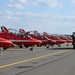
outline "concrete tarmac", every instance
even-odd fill
[[[75,75],[75,51],[72,47],[72,45],[66,46],[65,44],[60,47],[57,46],[51,47],[48,49],[44,47],[36,47],[35,46],[34,51],[29,51],[29,48],[26,49],[26,48],[21,49],[17,48],[12,48],[5,51],[2,51],[2,55],[0,57],[0,75]]]

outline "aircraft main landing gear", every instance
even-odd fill
[[[0,48],[0,55],[2,55],[2,48]]]
[[[47,46],[46,44],[46,48],[49,49],[49,45],[50,47],[49,43]]]
[[[65,45],[68,46],[70,44]]]
[[[60,47],[60,44],[57,46]]]
[[[23,46],[21,45],[19,45],[19,48],[23,48]]]
[[[30,51],[33,51],[33,48],[30,48]]]
[[[31,46],[30,51],[33,51],[34,46]]]
[[[49,46],[45,47],[48,49],[49,49]]]

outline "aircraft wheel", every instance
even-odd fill
[[[49,49],[49,46],[45,47],[48,49]]]
[[[23,48],[23,46],[21,45],[19,45],[19,48]]]
[[[3,48],[3,50],[6,50],[6,48]]]
[[[33,48],[30,48],[30,51],[33,51]]]
[[[65,45],[68,46],[68,45],[69,44]]]
[[[41,47],[41,45],[37,45],[37,47]]]
[[[75,49],[75,45],[73,43],[73,49]]]
[[[38,44],[37,47],[40,47]]]
[[[28,46],[25,47],[28,48]]]
[[[3,48],[0,48],[0,55],[2,55],[2,52]]]
[[[60,47],[60,45],[57,46]]]

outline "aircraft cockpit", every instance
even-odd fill
[[[10,34],[14,34],[17,35],[18,33],[19,32],[15,29],[9,28],[8,30]]]
[[[29,35],[26,35],[28,36],[24,36],[27,38],[33,38]]]
[[[31,36],[24,34],[23,34],[19,31],[18,30],[9,28],[9,33],[12,34],[16,35],[17,36],[25,38],[26,37],[27,38],[31,38]]]

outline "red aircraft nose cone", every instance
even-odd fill
[[[39,40],[37,40],[38,45],[39,44],[41,44],[43,43]]]
[[[72,40],[67,40],[68,43],[72,43]]]
[[[56,43],[56,41],[54,40],[51,41],[54,43]]]
[[[56,43],[56,41],[48,38],[48,40],[50,43],[51,45],[51,43],[54,44]]]
[[[60,42],[64,43],[67,41],[63,40]]]
[[[71,39],[70,42],[73,42]]]
[[[14,47],[14,44],[10,41],[8,41],[8,43],[10,47]]]

